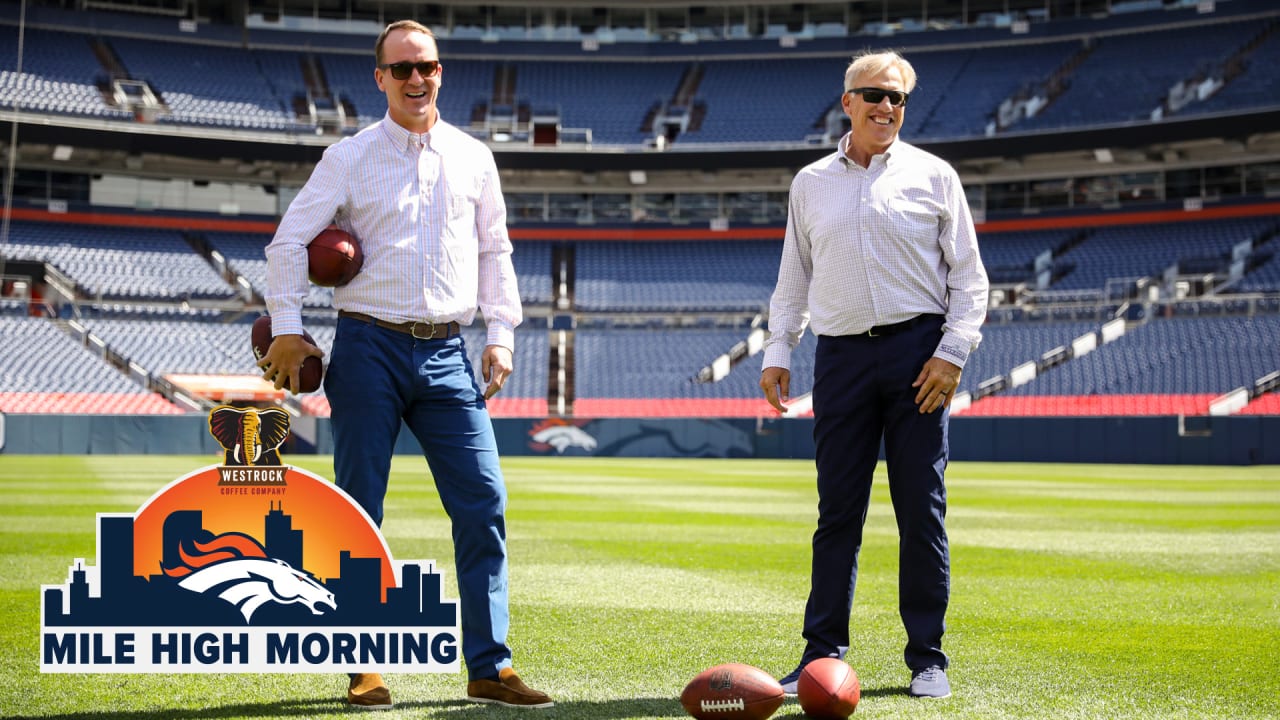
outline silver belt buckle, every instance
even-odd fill
[[[414,321],[410,327],[410,334],[414,339],[423,340],[434,339],[435,330],[436,326],[434,322],[422,322]],[[417,332],[417,326],[422,325],[430,327],[425,336],[420,336]]]

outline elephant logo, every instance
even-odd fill
[[[287,412],[279,408],[256,409],[220,406],[209,412],[209,431],[224,449],[224,466],[280,466],[279,447],[289,435],[290,419]]]

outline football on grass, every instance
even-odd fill
[[[323,363],[319,357],[309,356],[303,361],[299,375],[300,393],[314,392],[320,387],[324,372]],[[261,360],[265,355],[273,340],[271,325],[271,320],[269,316],[260,316],[253,324],[251,336],[252,346],[255,362]],[[304,331],[303,338],[308,342],[315,345],[315,339],[309,334]],[[290,390],[290,384],[287,380],[284,386],[286,390]]]
[[[783,703],[784,693],[780,684],[772,676],[760,669],[749,665],[737,663],[728,663],[714,666],[703,671],[693,678],[683,690],[680,699],[685,710],[693,717],[699,720],[764,720],[772,715]]]
[[[329,227],[316,236],[308,246],[308,267],[310,282],[325,287],[341,287],[350,282],[360,271],[363,261],[362,249],[358,241],[347,232],[335,227]]]
[[[835,658],[821,658],[806,664],[797,682],[797,696],[802,709],[806,715],[817,720],[843,720],[854,712],[860,699],[860,682],[853,668],[843,661]]]

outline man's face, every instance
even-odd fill
[[[851,121],[851,146],[870,155],[879,154],[896,140],[905,112],[905,104],[894,107],[887,96],[875,104],[866,101],[861,94],[846,92],[842,98],[842,108]],[[903,91],[907,90],[901,71],[894,65],[877,74],[858,76],[849,88],[872,88]]]
[[[441,83],[442,69],[437,65],[434,73],[424,77],[416,67],[411,68],[407,77],[399,79],[393,76],[393,67],[375,69],[375,78],[379,88],[387,97],[389,113],[393,120],[412,132],[423,133],[430,129],[437,117],[436,100]],[[416,64],[425,61],[434,61],[438,63],[439,57],[434,39],[425,33],[400,29],[392,31],[385,39],[380,63],[387,66],[402,63]]]

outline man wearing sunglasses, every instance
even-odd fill
[[[950,586],[949,548],[945,527],[949,406],[968,356],[978,346],[989,286],[979,255],[974,225],[959,177],[946,162],[897,138],[916,77],[913,67],[894,51],[856,55],[846,71],[842,106],[852,125],[835,152],[800,170],[791,187],[787,226],[777,285],[772,297],[760,386],[769,402],[782,413],[790,393],[790,355],[807,325],[818,337],[812,390],[819,518],[812,540],[811,589],[804,616],[805,648],[797,669],[782,679],[784,690],[792,694],[803,666],[820,657],[843,657],[850,646],[850,620],[864,525],[882,439],[899,537],[899,611],[908,637],[903,657],[911,673],[910,695],[931,698],[949,697],[948,658],[941,646]]]
[[[333,294],[340,318],[324,382],[332,413],[335,481],[381,525],[391,461],[401,424],[406,424],[421,444],[442,503],[452,522],[468,700],[518,707],[551,707],[552,698],[525,685],[514,672],[507,637],[509,622],[505,517],[506,491],[486,401],[502,388],[513,369],[514,330],[522,315],[506,225],[506,210],[493,156],[486,146],[441,119],[436,103],[443,73],[432,31],[411,20],[388,25],[376,41],[374,79],[388,101],[383,120],[328,148],[304,187],[289,206],[268,249],[268,304],[275,339],[259,365],[278,390],[290,378],[294,388],[302,359],[322,352],[302,339],[301,309],[308,292],[307,245],[326,225],[335,224],[354,235],[362,245],[364,260],[360,274]],[[349,705],[367,709],[391,708],[390,691],[378,672],[352,675],[347,696]],[[482,391],[475,379],[458,326],[472,323],[477,307],[484,315],[488,341],[481,355]]]

